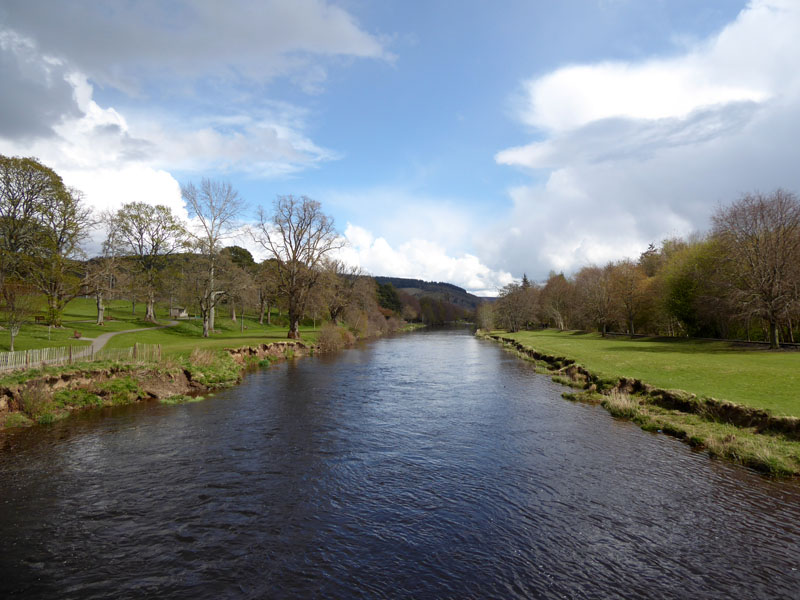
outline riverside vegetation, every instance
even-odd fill
[[[616,417],[633,421],[647,431],[662,432],[677,437],[715,457],[720,457],[775,476],[800,475],[800,404],[796,395],[800,354],[792,352],[778,353],[740,349],[728,343],[652,338],[628,340],[607,338],[590,333],[543,330],[509,333],[496,331],[480,333],[483,337],[500,342],[523,358],[534,361],[539,372],[550,374],[555,381],[578,388],[580,392],[563,394],[566,399],[599,403]]]
[[[65,330],[76,331],[89,337],[108,330],[121,332],[109,340],[108,347],[129,347],[135,342],[162,345],[164,360],[157,364],[130,363],[106,361],[33,369],[8,374],[0,379],[0,429],[52,423],[64,418],[74,411],[88,408],[107,407],[154,399],[165,404],[176,404],[201,400],[214,390],[236,384],[248,368],[269,365],[273,362],[320,352],[336,351],[360,339],[410,327],[401,327],[399,320],[381,319],[365,319],[361,327],[350,328],[328,322],[320,328],[306,321],[300,328],[303,340],[286,340],[286,327],[279,314],[271,315],[271,324],[261,324],[258,319],[249,319],[240,315],[237,322],[222,318],[217,319],[214,337],[204,338],[200,335],[203,324],[198,320],[184,320],[173,327],[157,329],[155,324],[143,320],[144,303],[132,312],[128,302],[118,301],[109,302],[106,309],[108,329],[86,321],[87,314],[92,311],[92,301],[78,298],[69,303],[64,312],[65,328],[50,331],[51,340],[47,340],[48,326],[30,325],[22,328],[17,343],[23,347],[38,347],[67,340]],[[136,329],[144,324],[153,325],[150,330],[124,334],[125,329]],[[72,338],[68,340],[74,344],[89,344],[87,340]]]

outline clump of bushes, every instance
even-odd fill
[[[330,322],[325,324],[319,332],[317,341],[320,352],[329,352],[339,350],[347,346],[352,345],[355,341],[355,337],[352,332],[344,328]]]
[[[57,407],[53,403],[51,394],[49,388],[44,384],[39,382],[25,387],[20,394],[20,402],[22,411],[31,419],[40,422],[49,423],[54,420],[53,414]]]

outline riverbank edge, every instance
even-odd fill
[[[115,362],[100,366],[96,363],[86,363],[17,373],[18,383],[13,383],[14,375],[0,379],[0,433],[38,424],[46,425],[65,418],[74,412],[90,408],[107,407],[156,400],[164,404],[177,404],[201,400],[203,396],[240,383],[247,371],[287,359],[303,357],[325,352],[316,344],[293,340],[286,340],[218,350],[199,350],[184,362],[167,360],[158,365]],[[405,333],[424,328],[424,324],[408,323],[396,333]],[[34,405],[33,410],[24,410],[27,399]],[[329,352],[353,346],[357,340],[351,342]],[[42,375],[30,377],[34,372]],[[53,403],[59,394],[61,399]]]
[[[167,360],[157,364],[111,363],[99,366],[95,363],[76,364],[72,366],[38,370],[32,378],[20,373],[18,383],[7,377],[0,387],[0,432],[38,424],[46,425],[65,418],[77,411],[92,408],[116,406],[154,400],[167,404],[175,404],[191,401],[239,383],[249,369],[287,359],[311,355],[316,351],[316,346],[300,341],[279,341],[216,351],[207,350],[196,353],[187,361]]]
[[[707,451],[711,457],[728,460],[776,477],[788,477],[800,475],[800,418],[784,416],[776,416],[767,411],[709,397],[700,397],[687,391],[658,388],[638,379],[626,377],[600,377],[568,357],[546,354],[509,337],[478,330],[477,336],[500,344],[520,357],[535,362],[538,371],[551,376],[554,381],[583,390],[578,393],[563,393],[565,399],[600,404],[616,418],[632,421],[647,431],[667,434],[682,440],[694,448]]]

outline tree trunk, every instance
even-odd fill
[[[210,328],[209,311],[202,311],[203,329],[202,337],[208,338],[210,334]]]
[[[10,330],[10,352],[14,352],[15,350],[15,346],[14,346],[17,333],[15,331],[13,327]]]
[[[147,298],[145,320],[152,322],[156,321],[154,309],[155,300],[154,297],[154,292],[150,291]]]
[[[209,322],[208,324],[210,332],[213,332],[215,328],[215,305],[216,301],[215,284],[215,270],[213,260],[213,256],[210,271],[210,277],[208,302],[209,310]]]
[[[769,333],[770,349],[776,349],[780,347],[778,337],[778,323],[774,320],[769,321]]]
[[[61,312],[58,305],[57,299],[51,296],[48,300],[48,319],[50,324],[55,327],[62,327],[61,318]]]
[[[97,325],[104,325],[104,309],[103,296],[101,292],[97,292],[96,295],[97,319]]]
[[[288,339],[300,339],[299,324],[300,320],[300,316],[295,314],[289,313],[289,324]]]
[[[236,323],[237,321],[235,303],[232,297],[231,300],[231,322]]]
[[[266,305],[267,315],[267,324],[270,325],[271,325],[271,307],[269,302],[268,301]]]

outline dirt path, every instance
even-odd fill
[[[166,325],[135,329],[104,333],[95,338],[93,337],[91,346],[94,354],[103,348],[110,339],[116,335],[127,334],[137,332],[174,327],[180,323],[177,321],[171,321]]]

